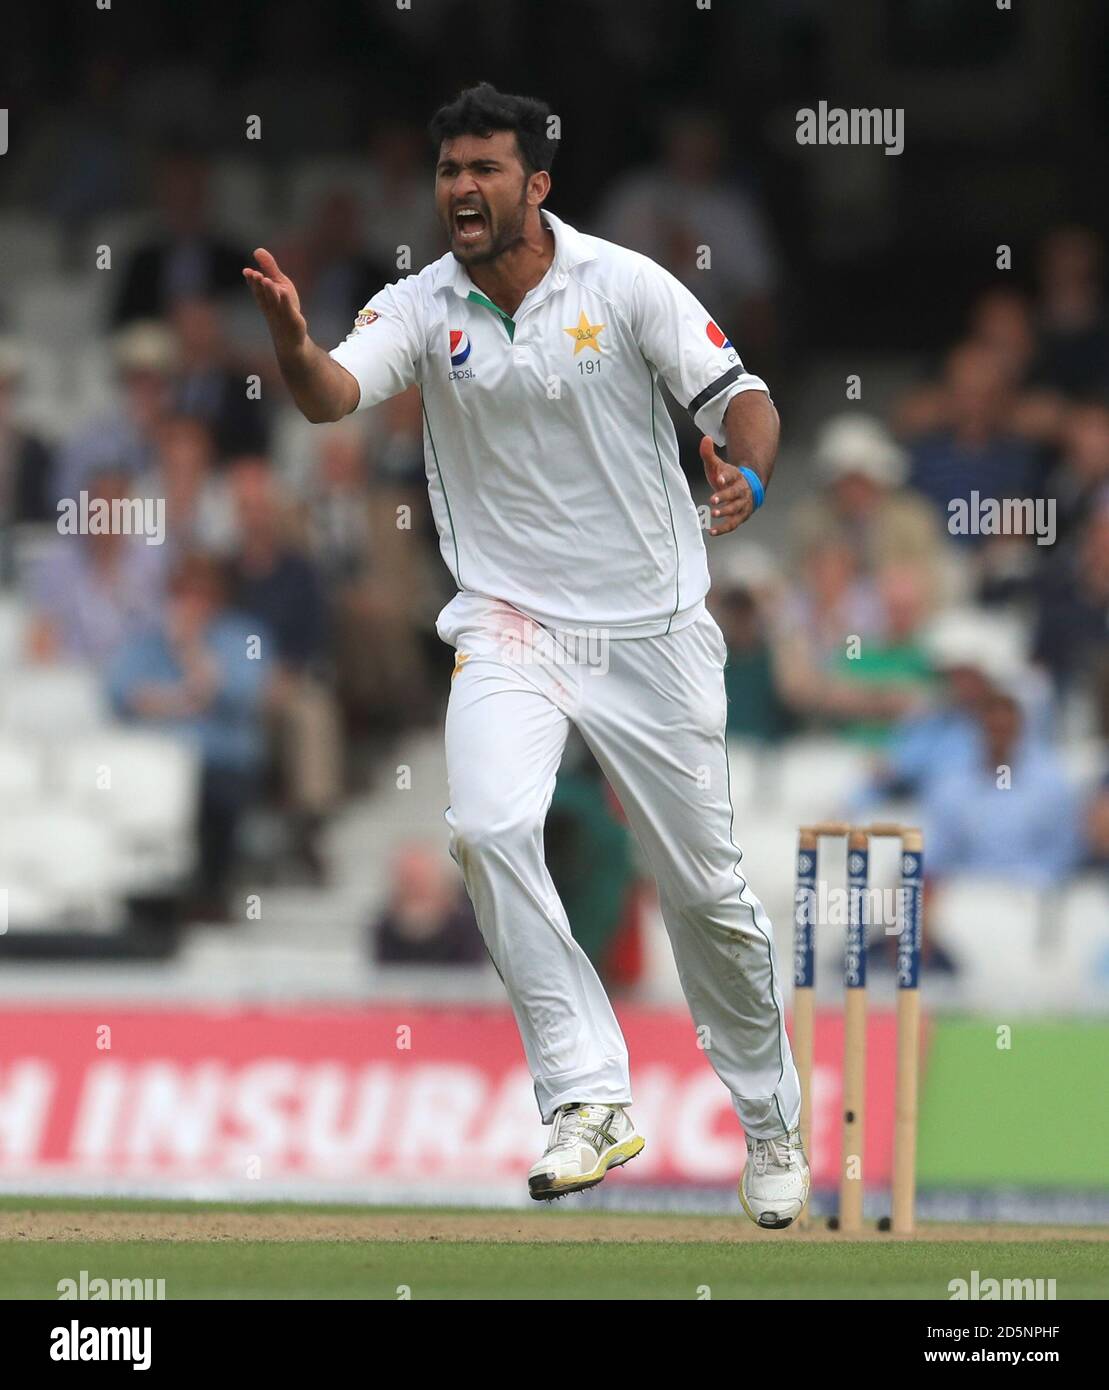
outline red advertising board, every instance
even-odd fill
[[[540,1150],[543,1134],[512,1017],[505,1009],[397,1005],[337,1009],[67,1008],[5,1008],[0,1014],[0,1177],[5,1187],[99,1186],[244,1188],[364,1190],[368,1197],[393,1194],[493,1196],[523,1192],[523,1174]],[[730,1099],[698,1045],[692,1023],[683,1011],[626,1008],[619,1011],[632,1059],[636,1122],[649,1142],[619,1181],[654,1186],[724,1186],[736,1183],[745,1151]],[[839,1163],[840,1015],[830,1012],[817,1020],[812,1163],[817,1186],[834,1187]],[[868,1184],[889,1181],[895,1027],[891,1013],[876,1013],[870,1020],[866,1171]]]

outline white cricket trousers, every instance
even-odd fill
[[[740,870],[740,853],[733,840],[725,742],[724,637],[707,609],[678,631],[658,637],[608,639],[601,629],[554,634],[503,602],[463,591],[441,612],[437,631],[458,651],[445,723],[452,855],[460,867],[487,947],[509,995],[545,1125],[563,1103],[584,1102],[632,1104],[627,1046],[601,982],[572,932],[544,860],[543,829],[569,727],[574,723],[609,781],[652,867],[683,990],[708,1057],[730,1094],[746,1134],[770,1139],[799,1124],[800,1091],[787,1034],[770,922]]]

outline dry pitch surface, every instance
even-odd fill
[[[822,1228],[769,1232],[759,1230],[740,1213],[733,1217],[546,1210],[387,1211],[359,1210],[337,1214],[310,1210],[252,1211],[67,1210],[36,1209],[30,1201],[25,1209],[0,1210],[0,1241],[116,1242],[121,1241],[375,1242],[618,1243],[695,1243],[844,1244],[846,1237]],[[1109,1242],[1109,1229],[1046,1226],[941,1224],[924,1224],[912,1240],[928,1242],[965,1241],[992,1243],[1071,1241]],[[869,1228],[853,1240],[903,1243],[905,1239]]]
[[[623,1213],[564,1207],[517,1210],[348,1208],[7,1198],[0,1199],[0,1298],[57,1299],[61,1280],[79,1278],[162,1279],[169,1299],[583,1300],[810,1299],[949,1299],[952,1279],[984,1278],[1057,1280],[1059,1300],[1109,1298],[1109,1232],[1104,1229],[930,1224],[908,1240],[871,1229],[855,1240],[817,1226],[807,1231],[761,1232],[739,1212],[734,1217]]]

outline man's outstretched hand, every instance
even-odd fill
[[[710,536],[723,535],[737,528],[750,517],[755,509],[751,486],[738,468],[720,458],[716,452],[713,439],[707,435],[702,438],[699,450],[710,487],[714,489],[711,499],[713,525],[708,532]]]
[[[253,255],[260,269],[244,268],[243,273],[265,318],[278,353],[299,350],[307,340],[307,324],[301,312],[298,293],[291,279],[282,272],[273,256],[263,248],[257,248]]]
[[[335,422],[354,410],[360,402],[360,386],[352,375],[309,338],[296,287],[291,279],[281,271],[272,255],[262,247],[253,252],[260,269],[244,268],[243,274],[267,322],[282,376],[298,408],[310,423]]]

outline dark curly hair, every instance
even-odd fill
[[[524,96],[503,94],[490,84],[484,82],[460,92],[456,99],[438,109],[428,126],[429,134],[437,146],[444,140],[464,135],[490,136],[495,131],[509,130],[514,132],[522,162],[528,175],[538,171],[550,171],[559,142],[548,134],[549,107],[544,101]]]

